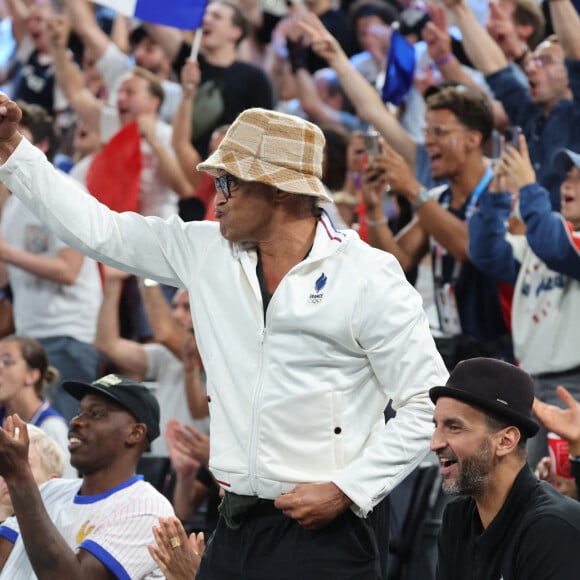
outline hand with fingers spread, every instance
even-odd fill
[[[310,530],[320,529],[342,514],[353,502],[332,482],[327,483],[319,483],[299,484],[292,491],[278,496],[274,503],[275,507],[281,510],[285,515],[294,519],[303,527]]]
[[[197,572],[205,546],[205,541],[203,531],[197,534],[193,533],[188,538],[186,532],[178,518],[172,517],[168,518],[159,518],[159,526],[153,526],[153,533],[157,544],[147,546],[149,552],[165,576],[169,580],[192,580]]]
[[[513,147],[507,146],[498,163],[498,171],[505,174],[510,181],[519,189],[525,186],[536,182],[536,176],[530,160],[526,141],[524,136],[520,134],[519,141],[519,151]]]
[[[566,404],[567,408],[563,409],[554,405],[547,404],[538,399],[534,399],[533,410],[534,413],[547,430],[554,432],[567,440],[570,448],[570,454],[574,456],[580,456],[580,403],[574,399],[567,389],[562,386],[558,386],[556,392],[562,401]]]

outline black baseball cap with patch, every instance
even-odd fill
[[[90,383],[86,383],[74,381],[65,381],[62,386],[65,391],[79,401],[87,394],[96,394],[114,401],[133,415],[137,421],[146,425],[147,429],[147,437],[150,443],[160,435],[160,409],[157,399],[145,385],[141,383],[117,374],[109,374]]]

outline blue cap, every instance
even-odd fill
[[[555,154],[553,158],[553,168],[556,172],[566,174],[573,166],[580,167],[580,154],[567,149],[562,148],[558,150]]]

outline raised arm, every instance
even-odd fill
[[[87,49],[91,51],[97,59],[102,57],[105,52],[110,41],[104,31],[100,28],[93,11],[86,0],[62,0],[64,10],[69,17],[73,29],[78,35]]]
[[[26,25],[29,12],[29,6],[22,0],[6,0],[6,5],[9,11],[11,18],[12,34],[17,43],[19,45],[26,33]]]
[[[502,50],[490,35],[485,28],[480,25],[470,8],[465,0],[444,0],[444,2],[454,15],[456,23],[460,29],[462,34],[462,41],[467,55],[476,68],[486,75],[489,75],[507,67],[509,63],[505,55]]]
[[[580,60],[580,17],[575,6],[568,0],[549,0],[550,13],[554,30],[563,49],[566,57],[570,60]]]
[[[201,419],[209,416],[209,407],[207,395],[204,385],[201,378],[201,373],[203,367],[194,334],[186,333],[183,349],[183,358],[184,386],[189,410],[190,414],[193,419]]]
[[[191,184],[187,178],[180,165],[171,153],[158,138],[156,131],[156,123],[157,119],[156,115],[150,114],[140,114],[137,119],[138,124],[141,135],[147,140],[158,159],[163,176],[170,188],[178,194],[180,198],[190,197],[192,192]]]
[[[328,62],[329,66],[335,70],[346,93],[356,110],[357,116],[375,127],[394,150],[401,154],[407,163],[414,169],[416,156],[416,142],[411,136],[400,124],[393,114],[388,111],[377,91],[368,82],[352,65],[337,41],[327,30],[315,15],[309,13],[300,25],[309,38],[313,51]]]
[[[218,234],[217,228],[208,225],[183,223],[176,215],[165,220],[152,216],[147,218],[131,212],[119,213],[113,211],[89,194],[74,180],[54,169],[39,150],[27,142],[23,142],[17,128],[21,113],[19,107],[5,95],[0,94],[0,178],[23,203],[64,242],[96,260],[129,272],[146,277],[152,277],[161,282],[181,288],[190,282],[191,268]]]
[[[528,242],[532,250],[550,269],[580,280],[580,238],[571,223],[566,221],[560,213],[551,211],[550,197],[548,191],[537,184],[535,174],[529,156],[525,138],[520,136],[519,151],[509,146],[501,158],[501,166],[508,175],[520,192],[520,213],[526,225],[526,234]],[[562,188],[569,186],[565,180]]]
[[[203,160],[192,144],[192,123],[194,102],[195,96],[201,77],[198,62],[192,59],[188,59],[181,71],[182,96],[172,122],[172,146],[175,152],[177,160],[190,183],[194,191],[201,185],[202,173],[197,171],[196,167]]]
[[[4,478],[9,490],[20,533],[28,558],[37,577],[41,580],[56,580],[64,578],[71,580],[85,580],[89,578],[97,580],[110,580],[110,573],[104,564],[86,550],[73,551],[61,534],[48,515],[28,462],[28,448],[29,444],[26,424],[16,415],[7,419],[5,429],[0,431],[0,473]],[[5,546],[0,546],[0,558],[5,555]],[[20,431],[15,437],[15,427]]]
[[[362,190],[366,211],[369,245],[393,254],[405,272],[415,267],[428,250],[428,236],[416,220],[404,230],[400,238],[396,238],[390,228],[383,207],[383,197],[390,186],[388,182],[386,164],[386,154],[383,153],[372,161],[363,171],[362,182]]]
[[[431,21],[426,24],[422,33],[423,38],[427,45],[429,54],[445,80],[452,81],[481,90],[482,89],[467,72],[452,52],[452,41],[448,29],[447,13],[445,7],[434,3],[429,9],[431,16]],[[494,123],[496,127],[504,127],[509,122],[502,104],[498,100],[490,98],[494,113]]]
[[[51,31],[51,50],[54,61],[55,74],[56,82],[64,94],[71,107],[75,112],[92,130],[99,131],[101,114],[104,105],[90,91],[85,85],[83,77],[81,73],[72,61],[68,54],[67,48],[70,26],[67,16],[57,15],[52,18],[49,23]]]
[[[161,289],[158,285],[154,285],[148,286],[144,284],[140,284],[140,291],[148,320],[151,326],[155,342],[162,344],[172,352],[180,361],[183,357],[183,347],[186,331],[179,324],[172,315],[170,307]]]
[[[105,356],[118,368],[120,373],[133,377],[137,380],[143,380],[147,370],[147,356],[143,347],[135,341],[121,337],[119,323],[119,306],[123,283],[129,274],[104,266],[105,281],[103,297],[97,322],[97,329],[94,344],[95,349]]]
[[[491,190],[483,193],[480,199],[480,207],[471,217],[468,224],[469,234],[469,254],[472,261],[480,270],[495,279],[514,285],[518,274],[519,265],[514,256],[513,248],[506,238],[507,232],[507,221],[509,217],[511,206],[511,196],[509,192],[505,191],[496,174]]]

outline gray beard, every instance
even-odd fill
[[[455,481],[443,481],[442,486],[444,492],[449,495],[464,495],[476,498],[482,494],[487,484],[492,466],[491,447],[490,441],[486,438],[475,454],[463,461],[460,467],[459,475]]]

